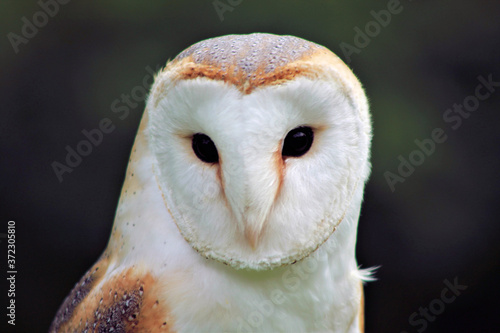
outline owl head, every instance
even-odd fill
[[[145,132],[152,157],[153,169],[167,209],[185,240],[201,255],[239,269],[265,270],[296,262],[309,255],[328,240],[351,211],[359,212],[362,191],[370,170],[369,157],[371,126],[366,97],[358,80],[343,62],[326,48],[299,38],[258,33],[247,35],[229,35],[200,42],[183,51],[158,74],[147,103]]]

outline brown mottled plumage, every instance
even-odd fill
[[[159,300],[155,291],[157,282],[150,273],[146,273],[134,265],[125,271],[109,272],[109,259],[104,255],[85,275],[75,286],[62,305],[53,322],[49,332],[153,332],[171,332],[171,324],[168,319],[168,309],[164,302]]]

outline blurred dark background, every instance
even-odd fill
[[[495,1],[419,1],[401,0],[399,6],[390,7],[398,1],[284,1],[214,1],[227,6],[221,18],[211,1],[63,1],[53,17],[44,14],[36,1],[8,1],[0,3],[0,188],[1,222],[0,233],[7,234],[7,220],[16,221],[16,327],[7,325],[6,240],[1,234],[1,332],[45,332],[57,309],[72,287],[104,250],[109,235],[129,155],[144,105],[141,99],[124,120],[111,111],[111,104],[123,94],[138,94],[150,67],[155,70],[188,46],[200,40],[231,33],[265,32],[295,35],[326,46],[348,63],[365,87],[370,100],[374,126],[373,171],[367,187],[359,230],[357,256],[361,267],[382,266],[376,271],[378,281],[366,284],[366,332],[500,332],[499,286],[500,232],[499,172],[500,156],[500,86],[476,106],[472,97],[480,82],[478,76],[500,83],[500,3]],[[55,161],[64,162],[67,145],[74,148],[84,137],[81,131],[97,128],[102,118],[110,118],[116,128],[60,182],[50,165]],[[436,144],[435,151],[420,162],[415,141],[429,139],[435,128],[443,128],[447,141]],[[392,190],[387,181],[387,171],[397,175],[401,158],[411,158],[421,164]],[[455,300],[441,308],[439,300],[446,281],[455,281],[467,287]],[[455,130],[458,120],[444,120],[448,109],[465,101],[476,107]],[[395,12],[382,23],[369,23],[388,6]],[[431,305],[438,314],[427,319],[417,312]],[[35,31],[24,28],[26,21],[40,25]],[[362,40],[356,27],[372,36]]]

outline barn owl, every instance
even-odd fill
[[[371,124],[367,100],[359,81],[343,62],[326,48],[296,37],[256,33],[247,35],[230,35],[201,41],[182,52],[159,72],[152,87],[132,151],[108,246],[98,261],[75,286],[60,308],[50,328],[51,332],[361,332],[364,325],[362,282],[370,277],[356,265],[355,248],[358,219],[365,184],[370,172]]]

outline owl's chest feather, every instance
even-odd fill
[[[264,273],[214,269],[213,267],[197,267],[199,274],[184,273],[174,279],[178,282],[164,288],[171,308],[171,314],[175,319],[175,327],[181,331],[256,332],[320,332],[324,331],[345,332],[362,332],[362,287],[357,271],[335,274],[331,263],[318,261],[319,255],[294,265]]]
[[[61,308],[51,328],[50,332],[96,331],[113,328],[117,332],[191,332],[195,331],[240,332],[286,332],[290,331],[303,332],[325,331],[346,332],[359,332],[362,318],[360,311],[362,292],[356,275],[332,276],[329,264],[316,260],[315,264],[304,262],[264,274],[249,273],[215,269],[209,265],[194,267],[198,273],[194,275],[191,269],[165,273],[155,276],[140,266],[133,265],[127,269],[111,268],[105,256],[78,283]]]

